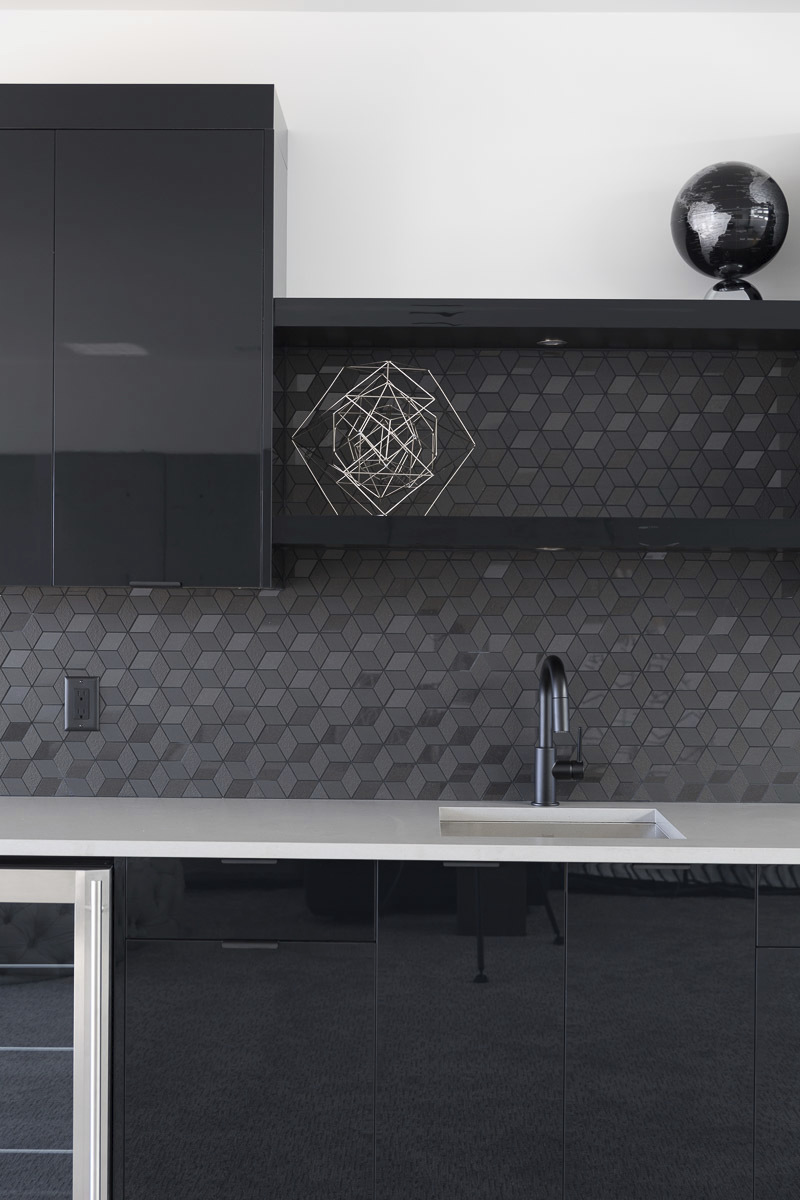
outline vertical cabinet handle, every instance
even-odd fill
[[[103,949],[102,926],[103,887],[101,879],[91,879],[89,890],[89,978],[88,989],[89,1011],[89,1035],[88,1058],[89,1080],[89,1130],[89,1187],[88,1200],[101,1200],[102,1189],[103,1099],[104,1084],[103,1075]]]
[[[108,1140],[110,936],[110,873],[106,870],[75,871],[75,924],[73,1114],[73,1200],[108,1200]]]

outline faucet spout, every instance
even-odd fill
[[[561,659],[555,655],[547,655],[541,663],[539,689],[539,738],[535,753],[535,762],[533,774],[534,794],[533,804],[539,806],[557,805],[555,790],[556,779],[566,779],[575,780],[583,778],[583,763],[580,751],[580,734],[577,756],[574,760],[556,759],[553,733],[569,731],[569,699],[565,668]]]
[[[553,747],[553,732],[567,732],[569,728],[569,699],[565,668],[561,659],[555,655],[548,655],[543,661],[540,674],[539,693],[539,745],[543,747]]]

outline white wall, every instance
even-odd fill
[[[669,214],[676,190],[695,170],[720,159],[745,159],[771,171],[787,194],[792,215],[788,239],[777,259],[754,280],[769,299],[800,296],[800,88],[797,81],[800,14],[334,13],[0,12],[0,81],[13,82],[276,82],[290,130],[289,293],[293,295],[459,297],[476,296],[701,297],[707,281],[680,261],[669,234]]]

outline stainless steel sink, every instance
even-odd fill
[[[520,838],[529,839],[555,839],[562,842],[580,839],[609,840],[686,839],[657,809],[601,808],[461,807],[448,807],[439,808],[441,835],[450,837],[496,839]]]

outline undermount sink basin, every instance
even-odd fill
[[[657,839],[686,839],[657,809],[603,808],[520,808],[439,807],[440,827],[442,836],[500,839],[510,838],[571,840],[576,839],[602,839],[611,841]]]

